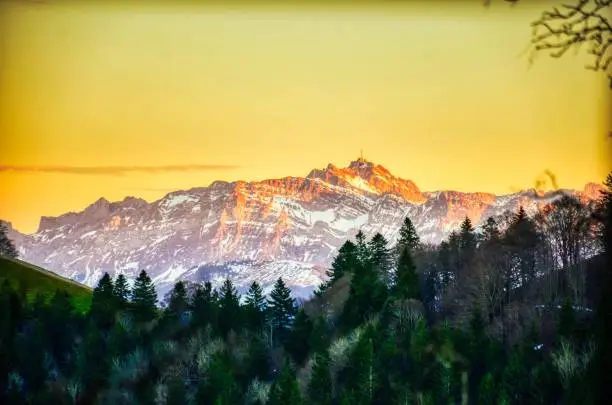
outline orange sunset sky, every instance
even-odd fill
[[[343,167],[358,156],[362,148],[367,159],[386,166],[396,176],[411,179],[423,190],[447,189],[507,193],[533,186],[536,177],[546,169],[554,172],[561,187],[582,188],[586,182],[601,182],[609,170],[610,95],[604,75],[583,69],[590,62],[584,51],[555,60],[541,54],[529,69],[526,50],[531,34],[529,23],[554,2],[536,1],[511,7],[500,0],[487,10],[479,0],[445,3],[434,1],[392,7],[351,3],[334,6],[196,6],[191,3],[137,3],[37,1],[1,2],[0,12],[0,216],[24,232],[35,232],[41,215],[54,215],[81,209],[102,196],[115,201],[132,194],[152,201],[173,190],[207,185],[215,180],[251,180],[303,175],[330,162]]]

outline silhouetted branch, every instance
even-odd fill
[[[606,72],[610,81],[610,85],[612,89],[612,24],[610,20],[612,13],[612,0],[578,0],[576,5],[565,4],[542,13],[539,19],[533,22],[532,42],[534,51],[548,51],[550,56],[557,58],[562,57],[573,45],[577,48],[584,44],[589,47],[587,53],[594,57],[593,63],[587,66],[587,69]]]

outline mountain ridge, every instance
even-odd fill
[[[395,177],[386,168],[360,158],[341,169],[329,163],[326,168],[311,170],[306,177],[288,177],[258,181],[212,182],[209,186],[174,191],[151,203],[131,195],[113,203],[102,197],[79,212],[71,212],[55,217],[42,217],[38,231],[28,236],[10,228],[9,232],[25,260],[91,286],[105,271],[113,275],[123,273],[130,279],[143,267],[161,287],[162,291],[178,279],[197,281],[212,279],[218,282],[227,275],[239,280],[238,286],[256,280],[268,287],[278,276],[286,277],[289,285],[302,292],[319,284],[340,245],[361,229],[368,235],[379,232],[393,243],[405,215],[410,216],[425,242],[438,243],[467,216],[477,225],[486,217],[517,209],[521,205],[531,212],[562,194],[572,194],[583,200],[592,200],[603,187],[590,182],[581,190],[557,190],[542,194],[534,189],[500,196],[489,193],[469,193],[446,190],[423,192],[412,181]]]

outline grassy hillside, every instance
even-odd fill
[[[91,301],[92,290],[88,287],[31,264],[24,262],[20,260],[10,259],[0,257],[0,283],[7,279],[10,283],[20,289],[25,289],[27,292],[28,300],[33,300],[36,294],[40,293],[48,299],[52,297],[56,290],[63,290],[69,293],[73,297],[75,306],[79,311],[84,312],[89,308]]]

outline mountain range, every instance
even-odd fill
[[[529,213],[565,192],[586,201],[599,198],[602,186],[590,182],[583,190],[558,190],[544,194],[532,189],[502,196],[480,192],[468,193],[452,191],[423,192],[411,181],[396,177],[383,167],[360,158],[341,169],[331,164],[325,168],[312,170],[306,177],[295,177],[249,182],[213,182],[210,186],[172,192],[152,203],[132,196],[113,203],[101,198],[80,212],[70,212],[57,217],[42,217],[37,232],[29,235],[23,234],[9,226],[9,237],[16,242],[21,259],[90,286],[94,286],[105,271],[113,277],[121,273],[133,280],[142,268],[150,274],[162,296],[178,280],[197,282],[209,280],[218,285],[229,276],[242,291],[253,281],[259,281],[267,292],[281,275],[296,296],[308,296],[323,279],[339,247],[361,229],[368,237],[378,232],[394,243],[405,215],[410,217],[424,242],[438,243],[460,224],[467,215],[476,226],[490,216],[516,210],[522,205]]]

